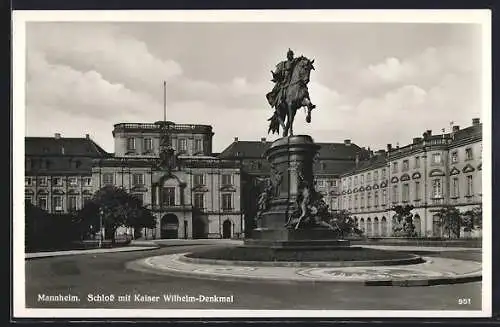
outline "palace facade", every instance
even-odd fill
[[[135,196],[141,199],[145,206],[151,208],[157,220],[157,227],[151,230],[145,230],[146,237],[161,238],[237,238],[243,236],[243,217],[240,207],[240,170],[238,162],[220,159],[212,154],[212,127],[207,125],[177,124],[170,122],[159,122],[155,123],[123,123],[114,125],[113,134],[116,152],[110,157],[95,159],[92,169],[92,183],[94,192],[107,184],[122,187]]]
[[[83,138],[64,138],[57,132],[53,137],[25,137],[25,200],[51,213],[67,213],[80,209],[86,200],[92,197],[94,190],[94,186],[92,182],[92,165],[94,159],[109,156],[101,147],[91,140],[88,134]]]
[[[340,197],[339,207],[352,213],[359,227],[369,236],[392,236],[393,219],[395,212],[390,209],[396,205],[414,205],[414,223],[417,235],[439,237],[443,235],[443,231],[439,224],[439,218],[436,214],[444,205],[453,205],[463,212],[482,205],[482,181],[481,177],[482,163],[482,124],[476,117],[469,127],[462,129],[458,126],[453,126],[451,133],[433,135],[431,130],[427,130],[422,137],[415,137],[412,143],[402,147],[393,148],[391,144],[387,144],[387,149],[371,153],[368,160],[358,160],[355,167],[341,176],[342,193]]]
[[[82,208],[86,200],[106,184],[121,187],[142,200],[143,204],[151,209],[157,221],[155,228],[143,231],[146,238],[239,238],[251,235],[257,208],[259,179],[268,177],[270,168],[264,154],[272,143],[263,138],[259,141],[242,141],[237,138],[220,153],[212,153],[213,130],[210,125],[179,124],[162,121],[154,123],[120,123],[115,125],[112,133],[114,140],[114,153],[107,153],[87,135],[82,138],[65,138],[58,134],[53,137],[25,137],[25,199],[52,213],[68,213]],[[429,130],[404,147],[388,145],[387,149],[375,151],[356,145],[348,139],[338,143],[318,143],[320,149],[314,163],[316,189],[321,192],[331,211],[348,210],[368,236],[377,237],[392,236],[392,206],[410,204],[414,206],[414,223],[419,236],[441,236],[443,232],[438,223],[437,211],[445,205],[452,205],[464,212],[482,204],[481,177],[482,125],[478,119],[473,119],[472,125],[463,129],[455,125],[451,133],[435,135]]]

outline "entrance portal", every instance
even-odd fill
[[[231,230],[232,224],[230,220],[225,220],[223,223],[223,233],[222,237],[225,239],[227,239],[231,238],[232,235]]]
[[[177,216],[174,214],[166,214],[161,220],[161,233],[160,238],[174,239],[178,238],[178,234],[179,222]]]
[[[193,238],[198,239],[203,238],[207,238],[207,231],[206,233],[207,227],[207,223],[205,222],[206,218],[198,216],[194,216],[193,219]]]

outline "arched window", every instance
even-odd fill
[[[373,228],[373,234],[374,236],[378,236],[380,235],[379,230],[379,220],[376,216],[374,219]]]
[[[371,218],[367,218],[366,223],[366,230],[367,236],[372,236],[373,232],[372,227],[372,222]]]
[[[384,217],[382,217],[381,222],[381,235],[382,237],[386,237],[388,233],[387,232],[387,219]]]
[[[422,235],[421,226],[421,220],[419,215],[418,214],[413,217],[413,224],[415,228],[416,235],[419,237]]]
[[[433,234],[434,237],[442,237],[441,219],[440,216],[436,215],[434,215],[433,218],[433,222],[432,226]]]
[[[364,232],[365,232],[365,223],[364,218],[360,218],[359,227],[360,230]]]

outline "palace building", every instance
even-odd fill
[[[114,140],[114,153],[107,153],[87,135],[82,138],[65,138],[58,134],[53,137],[25,137],[25,199],[52,213],[67,213],[81,209],[86,200],[106,184],[121,187],[142,200],[143,204],[151,209],[157,221],[156,228],[143,230],[145,238],[238,238],[250,236],[256,214],[260,180],[269,176],[270,168],[264,154],[272,143],[263,138],[259,141],[242,141],[237,138],[220,153],[213,153],[212,146],[213,131],[210,125],[178,124],[166,120],[153,123],[120,123],[115,125],[112,133]],[[462,129],[455,125],[450,133],[435,135],[429,130],[404,147],[388,145],[386,150],[373,151],[355,144],[348,139],[340,143],[318,143],[320,149],[314,163],[315,188],[322,194],[331,211],[348,210],[354,217],[359,226],[370,237],[392,237],[394,205],[413,204],[414,222],[418,236],[441,236],[443,232],[438,223],[437,211],[445,205],[452,205],[464,212],[482,204],[481,177],[482,125],[478,119],[473,119],[472,126]]]
[[[92,182],[92,169],[93,159],[105,157],[109,155],[87,135],[83,138],[64,138],[57,132],[53,137],[25,137],[25,200],[51,213],[67,213],[80,209],[86,200],[92,197],[94,190]]]
[[[157,220],[157,228],[146,231],[146,237],[163,238],[237,238],[243,236],[243,217],[240,207],[240,170],[238,162],[220,159],[212,154],[212,127],[207,125],[178,124],[161,121],[154,123],[121,123],[114,126],[113,134],[115,145],[115,153],[110,157],[95,159],[92,169],[92,183],[94,192],[106,185],[114,185],[125,189],[142,200],[144,205],[151,208]]]
[[[469,127],[462,129],[458,126],[453,126],[451,133],[433,135],[431,130],[427,130],[422,137],[416,137],[411,144],[401,147],[388,144],[387,149],[371,153],[368,160],[358,160],[355,167],[341,176],[342,191],[340,198],[339,207],[352,213],[359,227],[369,236],[392,236],[393,218],[395,212],[390,210],[395,205],[411,205],[415,206],[413,222],[418,236],[428,236],[439,237],[444,234],[436,212],[446,205],[453,205],[463,212],[482,205],[481,155],[482,151],[482,124],[476,117]]]

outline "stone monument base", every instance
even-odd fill
[[[298,251],[303,250],[330,250],[340,248],[345,248],[350,246],[350,241],[348,240],[339,239],[339,236],[336,231],[318,228],[319,229],[301,229],[297,230],[279,229],[271,229],[257,228],[252,231],[252,239],[246,239],[243,244],[247,247],[263,248],[262,247],[277,249]]]

